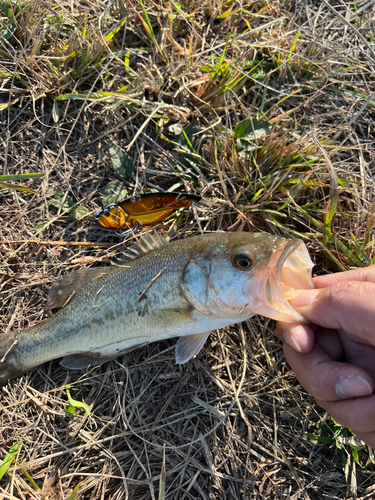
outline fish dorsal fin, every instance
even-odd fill
[[[80,288],[86,283],[94,279],[105,275],[109,268],[87,268],[74,271],[60,278],[50,289],[47,300],[46,309],[51,309],[63,307],[75,291]]]
[[[147,254],[156,250],[162,247],[168,243],[165,238],[155,231],[151,232],[148,232],[144,235],[140,236],[138,241],[134,244],[125,250],[124,255],[129,259],[134,259]]]

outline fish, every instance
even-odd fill
[[[82,269],[65,275],[52,286],[48,296],[47,309],[61,308],[56,314],[28,329],[0,334],[0,385],[46,362],[61,358],[61,365],[68,369],[82,369],[100,364],[138,347],[152,342],[178,337],[175,351],[176,363],[184,364],[199,353],[211,331],[247,320],[256,313],[279,321],[304,323],[308,321],[288,303],[296,294],[296,290],[314,288],[311,277],[313,265],[303,240],[282,238],[265,233],[233,232],[216,232],[167,242],[158,232],[149,232],[128,249],[121,264],[104,267]]]
[[[151,226],[163,221],[174,211],[181,208],[188,208],[201,200],[201,196],[185,193],[178,193],[161,192],[157,193],[148,193],[123,200],[122,202],[111,204],[96,214],[95,219],[103,228],[111,229],[134,228],[138,226]]]

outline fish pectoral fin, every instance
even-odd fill
[[[181,337],[180,337],[176,345],[176,364],[183,364],[190,360],[193,357],[198,354],[201,349],[206,341],[211,332],[205,332],[207,333],[193,334]]]
[[[50,289],[47,300],[46,309],[51,309],[63,307],[69,298],[76,290],[80,288],[86,283],[94,279],[105,275],[109,268],[90,268],[86,269],[82,269],[69,273],[58,280]]]
[[[82,355],[76,354],[78,355],[70,355],[65,357],[60,361],[60,365],[67,369],[74,370],[81,370],[86,368],[90,366],[97,366],[112,358],[101,357],[99,356],[92,356],[84,354]]]

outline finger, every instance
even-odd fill
[[[375,297],[375,284],[367,282],[344,281],[320,290],[305,290],[297,291],[297,296],[290,300],[291,305],[311,322],[330,329],[341,329],[367,340],[371,343],[375,343],[375,313],[374,309]]]
[[[344,350],[342,342],[336,330],[321,328],[319,328],[315,325],[303,325],[278,322],[276,326],[276,331],[281,339],[298,352],[302,353],[306,353],[310,352],[315,342],[320,346],[323,351],[332,359],[337,361],[341,360],[344,355]]]
[[[373,379],[375,382],[375,346],[369,345],[367,341],[359,339],[358,337],[339,331],[337,333],[341,343],[343,351],[345,354],[345,361],[351,364],[359,367],[365,370]]]
[[[375,265],[364,268],[361,268],[343,272],[320,276],[313,278],[314,285],[318,288],[324,288],[332,285],[338,282],[345,281],[351,281],[349,280],[364,282],[370,282],[375,283]]]
[[[331,358],[335,361],[340,361],[344,357],[345,351],[342,340],[339,334],[336,330],[322,328],[318,328],[315,334],[315,341],[320,348]],[[353,364],[357,365],[357,363],[354,363],[350,360],[346,360]]]
[[[276,330],[281,339],[285,341],[287,344],[298,352],[302,353],[306,353],[310,351],[314,344],[315,338],[314,331],[317,327],[313,325],[306,325],[278,322],[276,326]]]
[[[374,431],[366,432],[362,432],[360,431],[355,433],[357,438],[364,442],[372,448],[375,448],[375,429]]]
[[[334,361],[323,351],[319,345],[315,344],[312,350],[308,353],[302,354],[297,352],[286,344],[284,344],[284,351],[286,358],[303,387],[319,401],[330,403],[344,399],[365,396],[369,396],[374,391],[374,383],[371,376],[364,370],[351,364]]]
[[[372,442],[375,443],[375,395],[365,397],[361,397],[339,401],[323,401],[316,399],[318,405],[325,409],[332,417],[342,425],[350,429],[361,439],[360,435],[373,434],[372,438]]]

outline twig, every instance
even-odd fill
[[[31,239],[27,240],[9,240],[11,241],[4,240],[0,241],[0,244],[19,244],[34,243],[42,245],[63,246],[76,246],[95,247],[99,247],[101,246],[108,247],[116,245],[115,243],[104,243],[82,242],[77,242],[57,241],[53,241],[49,240],[43,241]]]
[[[246,220],[251,226],[255,227],[252,221],[247,217],[238,209],[235,207],[233,203],[229,202],[227,202],[231,208],[235,210],[239,215],[242,219]]]
[[[164,273],[167,268],[167,266],[166,266],[160,270],[151,280],[143,291],[139,294],[138,301],[139,302],[141,302],[144,296],[149,289],[156,280]]]
[[[140,317],[144,317],[146,314],[148,310],[148,305],[146,301],[144,305],[144,306],[141,312],[140,310],[138,313],[139,318]]]
[[[0,363],[4,363],[6,359],[16,347],[18,344],[18,340],[15,340],[12,344],[8,349],[0,361]]]

